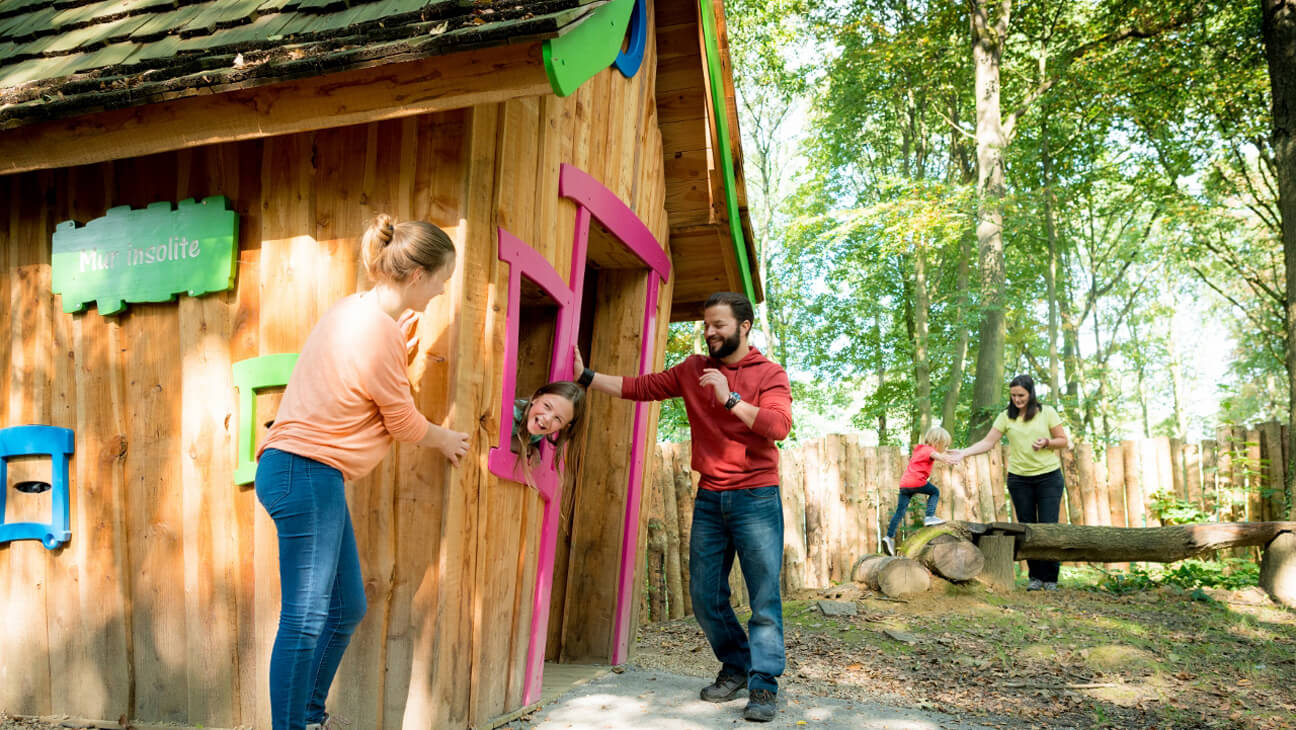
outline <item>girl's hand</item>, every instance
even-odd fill
[[[1033,449],[1037,451],[1048,447],[1049,445],[1050,439],[1046,438],[1041,438],[1034,441],[1032,445]]]
[[[704,388],[708,387],[712,389],[716,396],[717,401],[722,404],[728,400],[730,391],[727,380],[724,375],[720,373],[718,369],[712,368],[705,368],[699,380],[699,384]]]
[[[573,346],[573,380],[579,378],[585,369],[585,365],[578,347]]]

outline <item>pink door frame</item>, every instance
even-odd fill
[[[559,195],[575,201],[577,208],[569,287],[541,254],[502,228],[498,229],[500,260],[510,264],[502,404],[498,447],[490,449],[487,468],[498,477],[526,484],[509,445],[512,427],[512,400],[516,386],[521,277],[525,275],[547,292],[558,305],[549,380],[573,379],[571,352],[579,329],[591,216],[604,226],[647,266],[647,292],[645,301],[638,374],[649,372],[653,365],[655,332],[660,285],[670,277],[671,262],[660,244],[630,208],[597,180],[574,166],[563,163],[560,168]],[[544,503],[523,698],[524,707],[540,700],[562,485],[552,449],[542,450],[542,463],[532,470],[532,481]],[[636,402],[621,548],[611,664],[624,663],[628,648],[643,471],[647,450],[647,404]]]

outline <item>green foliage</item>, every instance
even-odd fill
[[[1178,525],[1210,522],[1213,517],[1199,509],[1196,505],[1179,499],[1174,495],[1164,491],[1159,491],[1152,494],[1150,509],[1155,517],[1164,525]]]
[[[1162,586],[1174,586],[1187,591],[1199,591],[1203,588],[1220,588],[1234,590],[1258,585],[1259,566],[1254,560],[1242,558],[1228,558],[1221,560],[1186,559],[1165,567],[1146,568],[1134,565],[1125,571],[1101,571],[1102,575],[1093,589],[1120,595],[1152,590]]]

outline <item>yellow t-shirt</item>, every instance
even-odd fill
[[[1051,438],[1051,429],[1063,422],[1052,407],[1041,404],[1041,410],[1029,422],[1023,421],[1024,411],[1015,419],[1009,419],[1006,409],[1000,412],[993,424],[993,428],[1006,436],[1008,440],[1008,472],[1022,476],[1033,476],[1048,473],[1059,469],[1061,465],[1057,450],[1048,448],[1037,450],[1033,449],[1032,444],[1040,438]]]

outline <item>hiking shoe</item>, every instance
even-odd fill
[[[1036,591],[1043,590],[1045,586],[1044,582],[1035,578],[1031,578],[1026,587],[1026,591]]]
[[[1058,586],[1056,582],[1042,582],[1042,589],[1045,591],[1058,591]]]
[[[701,699],[708,702],[719,703],[727,702],[735,697],[740,690],[746,688],[747,684],[746,678],[737,675],[721,672],[713,684],[703,688],[700,693]]]
[[[930,526],[944,524],[947,520],[934,516],[929,517],[925,517],[923,522],[924,526]]]
[[[776,712],[776,694],[768,690],[757,689],[750,692],[748,703],[744,711],[744,718],[749,721],[762,722],[768,722],[774,719]]]
[[[893,556],[896,554],[894,540],[892,537],[886,536],[882,540],[883,549],[886,555]]]

